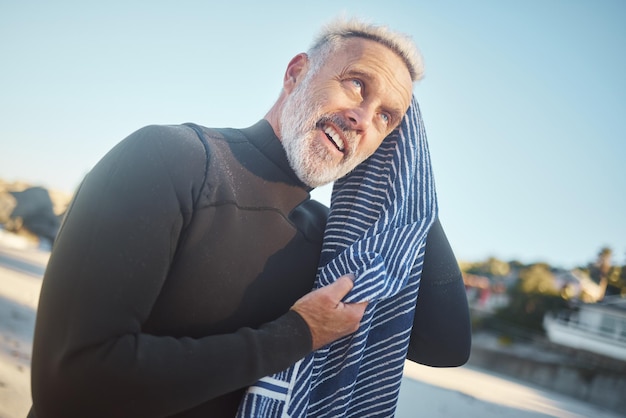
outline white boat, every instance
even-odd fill
[[[610,296],[599,302],[582,304],[577,311],[564,311],[555,315],[549,314],[544,316],[543,324],[549,340],[556,344],[572,348],[591,352],[623,361],[626,361],[626,298]]]

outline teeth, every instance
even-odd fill
[[[328,137],[332,140],[340,151],[344,151],[344,142],[336,131],[330,127],[325,127],[324,131]]]

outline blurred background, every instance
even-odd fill
[[[11,380],[26,378],[40,277],[65,210],[80,180],[113,145],[144,125],[192,122],[211,127],[246,127],[261,119],[279,94],[284,69],[293,56],[306,50],[320,26],[339,14],[355,16],[405,32],[415,40],[425,57],[426,74],[414,89],[425,120],[437,184],[440,217],[464,274],[475,334],[471,364],[614,411],[625,411],[626,375],[626,219],[625,127],[626,103],[626,3],[620,0],[438,1],[319,1],[298,3],[238,1],[220,2],[182,1],[0,1],[0,287],[2,346],[13,369],[0,367],[0,397]],[[313,191],[316,199],[329,204],[330,186]]]

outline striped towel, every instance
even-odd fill
[[[315,288],[327,285],[340,276],[349,273],[356,274],[355,286],[343,301],[348,302],[370,301],[358,331],[312,353],[285,371],[262,379],[249,388],[239,407],[238,418],[292,417],[392,417],[395,410],[407,351],[422,268],[426,235],[436,216],[437,209],[436,196],[425,132],[417,102],[414,98],[399,128],[387,137],[372,157],[360,164],[354,171],[334,183],[331,205]]]

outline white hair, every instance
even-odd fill
[[[422,56],[414,42],[409,36],[392,30],[385,26],[374,25],[355,18],[347,19],[341,17],[333,20],[323,27],[307,53],[312,62],[314,73],[322,65],[328,55],[342,45],[346,39],[357,37],[373,40],[387,47],[396,53],[405,63],[409,71],[412,81],[420,80],[424,73],[424,68]]]

